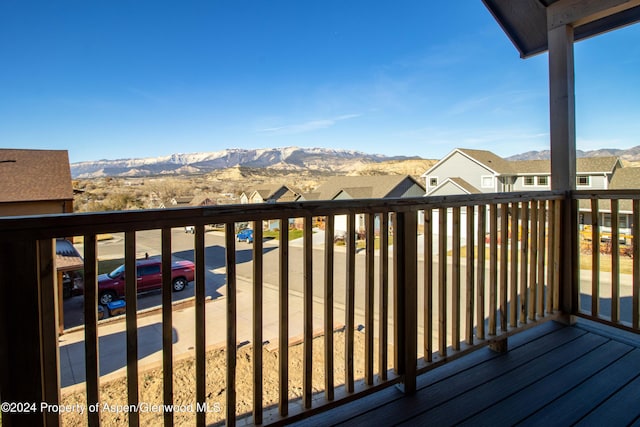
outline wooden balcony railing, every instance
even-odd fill
[[[579,255],[580,279],[580,307],[576,315],[637,333],[640,331],[640,247],[638,238],[640,231],[640,194],[636,191],[603,191],[582,191],[574,192],[573,198],[578,202],[580,214],[579,223],[580,232],[576,248]]]
[[[163,402],[171,405],[178,390],[174,389],[171,285],[172,227],[194,226],[195,294],[195,404],[207,403],[206,332],[211,326],[205,316],[205,225],[225,224],[227,306],[225,423],[233,426],[238,419],[256,424],[289,422],[397,383],[409,394],[416,389],[416,375],[486,345],[504,351],[507,336],[559,316],[560,288],[559,284],[560,216],[564,193],[540,192],[382,200],[360,200],[224,206],[148,211],[10,218],[0,218],[0,349],[0,397],[3,402],[37,403],[37,410],[29,413],[2,412],[2,425],[59,425],[62,419],[58,413],[40,411],[40,401],[55,405],[61,402],[58,343],[55,260],[52,238],[84,235],[84,318],[87,407],[100,402],[99,347],[98,343],[97,234],[124,232],[124,255],[126,272],[135,270],[136,231],[160,229],[163,272],[162,306]],[[290,254],[288,234],[282,231],[278,245],[278,337],[264,337],[264,269],[277,267],[264,265],[262,222],[275,219],[286,225],[291,218],[303,218],[303,382],[300,400],[290,400],[288,347],[289,343]],[[249,415],[236,411],[236,361],[238,341],[237,284],[235,223],[253,222],[254,235],[252,275],[253,293],[253,410]],[[129,406],[140,404],[138,333],[135,274],[126,275],[126,368]],[[275,338],[279,341],[278,408],[263,407],[262,341]],[[324,354],[324,391],[314,393],[312,386],[314,288],[322,287]],[[345,278],[336,278],[334,268],[339,253],[334,248],[335,220],[346,214]],[[355,335],[361,315],[364,328],[364,375],[358,379],[354,367]],[[345,360],[334,359],[334,323],[345,324]],[[325,217],[325,245],[312,248],[312,224],[315,217]],[[356,219],[364,217],[364,263],[358,261]],[[336,291],[344,292],[344,318],[335,319]],[[86,413],[88,425],[98,425],[105,414],[95,411]],[[336,364],[344,364],[344,383],[336,384],[334,374]],[[125,417],[133,427],[145,421],[134,411]],[[194,415],[199,426],[213,421],[204,411]],[[324,265],[314,265],[313,250],[323,250]],[[312,272],[323,269],[323,283],[314,282]],[[174,424],[173,413],[165,412],[164,425]],[[363,294],[363,314],[354,303]],[[637,290],[634,286],[634,307],[637,314]],[[634,200],[634,225],[639,218]],[[380,237],[376,248],[376,227]]]

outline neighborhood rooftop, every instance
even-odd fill
[[[0,202],[14,202],[52,200],[66,200],[73,199],[73,192],[67,150],[36,150],[14,149],[0,149],[0,197]]]

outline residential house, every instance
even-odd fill
[[[266,185],[260,188],[243,192],[240,197],[240,204],[266,203],[289,202],[295,201],[302,193],[302,191],[296,188],[282,184],[275,185]],[[280,221],[276,220],[269,220],[264,223],[265,229],[275,229],[280,227]],[[293,225],[293,219],[290,219],[290,225]]]
[[[67,150],[0,149],[0,217],[7,216],[39,215],[46,214],[73,213],[73,190]],[[63,274],[82,269],[83,265],[82,259],[70,242],[63,239],[56,239],[56,262],[58,298],[58,319],[60,332],[64,325],[63,299],[65,283],[63,279]]]
[[[36,215],[40,214],[69,213],[73,212],[73,192],[68,154],[67,150],[0,149],[0,216]]]
[[[489,151],[456,148],[422,175],[426,184],[426,195],[441,195],[487,193],[512,191],[514,180],[514,172],[509,162]]]
[[[616,169],[606,189],[615,190],[640,190],[640,168],[636,167],[621,167]],[[619,216],[618,220],[620,233],[627,235],[631,234],[632,225],[633,209],[631,200],[620,199],[618,209]],[[607,200],[599,200],[598,207],[599,219],[598,223],[604,233],[611,232],[611,203]],[[585,226],[593,223],[592,219],[591,204],[589,200],[579,200],[579,222],[581,229]]]
[[[524,191],[549,191],[551,187],[551,168],[549,160],[537,160],[511,161],[504,159],[489,151],[456,148],[422,175],[425,180],[428,196],[437,196]],[[598,190],[630,188],[622,185],[629,185],[633,172],[623,172],[618,180],[614,182],[614,177],[629,168],[623,168],[618,157],[593,157],[576,159],[576,189],[581,190]],[[580,224],[591,224],[590,206],[581,203],[580,208]],[[630,228],[630,212],[621,210],[620,220],[621,228]],[[610,227],[610,211],[608,207],[604,207],[600,224]],[[435,212],[433,223],[437,225],[439,212]],[[452,221],[448,220],[448,229],[450,234]],[[466,213],[462,212],[464,222]],[[464,238],[465,230],[461,230]]]
[[[422,175],[425,180],[428,196],[506,192],[515,191],[542,191],[551,189],[551,169],[549,160],[508,161],[489,151],[456,148]],[[577,174],[576,181],[577,189],[608,189],[615,172],[623,166],[617,157],[594,157],[592,158],[579,158],[576,162]]]
[[[240,195],[240,201],[242,204],[253,203],[269,203],[294,201],[302,194],[301,190],[295,188],[287,185],[267,185],[260,188],[244,192]]]
[[[592,157],[590,158],[580,158],[576,159],[576,187],[578,190],[597,189],[609,189],[611,181],[615,172],[623,167],[618,157]],[[533,190],[537,191],[541,190],[548,191],[551,187],[551,169],[549,160],[532,160],[528,161],[511,161],[511,166],[516,175],[515,183],[513,191],[529,191]]]
[[[377,175],[373,176],[341,176],[333,177],[310,193],[302,194],[297,201],[320,200],[370,199],[419,197],[424,195],[425,189],[419,182],[409,175]],[[335,231],[336,235],[346,233],[347,226],[346,215],[335,216]],[[359,214],[356,218],[356,231],[364,230],[365,224],[364,214]],[[375,229],[379,232],[379,225],[376,219]]]

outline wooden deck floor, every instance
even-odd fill
[[[418,378],[418,393],[407,397],[394,387],[305,420],[299,425],[333,425],[356,426],[387,425],[460,425],[477,426],[526,425],[563,426],[575,424],[589,426],[640,425],[640,339],[636,336],[591,324],[564,326],[553,321],[509,338],[509,352],[501,354],[484,349],[424,374]]]

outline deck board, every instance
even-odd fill
[[[481,384],[459,394],[461,386],[458,382],[452,384],[448,381],[441,385],[446,388],[454,387],[454,391],[457,395],[442,404],[423,412],[407,421],[407,424],[414,424],[424,425],[428,424],[443,425],[458,424],[470,415],[481,411],[491,406],[501,399],[529,386],[540,376],[544,377],[572,363],[584,355],[606,343],[606,338],[591,334],[585,334],[574,340],[559,346],[550,351],[535,357],[525,363],[512,366],[507,360],[495,360],[502,367],[498,375]],[[503,367],[508,365],[511,369]],[[503,357],[508,359],[508,354]]]
[[[640,339],[636,336],[620,336],[601,327],[567,326],[551,322],[509,338],[509,352],[501,354],[484,349],[432,370],[418,377],[418,390],[414,395],[406,396],[393,387],[302,421],[304,425],[467,425],[471,426],[522,425],[640,425]]]
[[[567,397],[565,390],[576,388],[582,383],[589,380],[593,375],[603,373],[601,362],[615,369],[617,364],[621,370],[629,364],[624,359],[633,348],[622,343],[605,343],[569,364],[562,366],[557,370],[515,393],[508,396],[499,397],[495,403],[488,408],[466,420],[460,425],[514,425],[519,422],[526,420],[526,424],[534,424],[538,425],[542,422],[567,425],[580,418],[576,409],[580,403],[589,404],[587,399],[562,403],[564,413],[548,416],[546,409],[540,412],[545,415],[545,420],[530,418],[526,418],[550,404],[562,401],[563,397]],[[573,395],[569,395],[572,400],[576,400]],[[502,378],[508,381],[510,378]],[[605,369],[608,374],[610,370]]]
[[[578,426],[611,425],[629,425],[635,421],[637,423],[640,418],[640,406],[638,406],[638,396],[640,396],[640,376],[637,376],[630,382],[605,402],[590,413],[577,424]]]
[[[563,424],[572,424],[578,421],[592,410],[596,408],[611,396],[625,386],[637,373],[640,362],[640,350],[636,349],[605,368],[581,384],[539,411],[527,419],[524,425],[538,425],[542,422],[551,421]],[[633,395],[636,405],[631,411],[637,411],[638,393]],[[610,346],[617,344],[613,342]],[[580,365],[575,368],[584,366]]]
[[[349,419],[345,424],[352,426],[368,426],[373,422],[379,425],[397,424],[409,420],[427,410],[445,403],[458,395],[487,382],[500,375],[506,370],[515,369],[540,356],[550,348],[560,346],[584,336],[587,332],[574,328],[563,328],[541,336],[535,337],[530,341],[511,350],[505,354],[498,354],[486,349],[482,351],[488,359],[465,370],[462,366],[450,376],[443,378],[439,372],[439,368],[424,375],[426,382],[415,395],[402,398],[393,402],[393,406],[387,404],[354,418]]]
[[[358,416],[373,408],[392,407],[394,402],[404,399],[405,395],[396,388],[392,387],[374,394],[366,398],[353,401],[326,412],[321,413],[311,418],[291,424],[295,426],[307,426],[311,420],[313,425],[336,425],[341,423],[351,425],[357,421]],[[425,374],[418,376],[416,385],[419,390],[439,381],[473,368],[478,365],[502,356],[501,354],[489,350],[485,348],[441,366]],[[525,331],[510,338],[509,343],[510,348],[514,349],[528,344],[532,341],[565,328],[565,326],[555,322],[547,322],[536,328]]]

